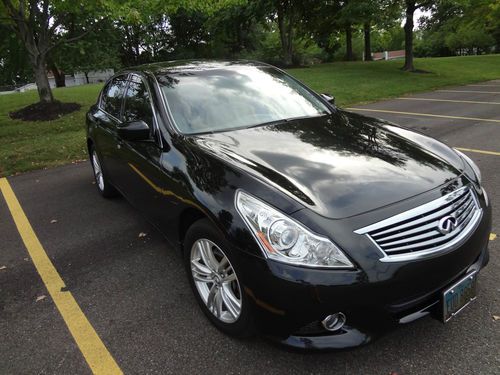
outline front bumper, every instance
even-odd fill
[[[424,260],[388,264],[374,261],[371,269],[363,268],[347,271],[302,268],[249,256],[242,259],[244,263],[243,270],[244,290],[253,304],[259,328],[274,340],[291,347],[303,349],[345,349],[366,344],[384,332],[400,324],[407,323],[429,314],[439,316],[441,291],[467,273],[473,270],[478,271],[488,263],[488,240],[491,227],[491,207],[486,207],[480,224],[472,235],[458,248],[440,256]],[[322,328],[321,321],[326,316],[340,311],[348,317],[343,329],[333,333]]]

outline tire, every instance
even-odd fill
[[[232,253],[228,251],[229,247],[219,232],[208,219],[202,219],[195,222],[189,229],[185,237],[184,246],[184,261],[190,284],[201,309],[211,322],[220,330],[229,335],[237,337],[248,337],[254,333],[254,324],[251,312],[252,308],[238,277],[238,271],[234,266]],[[219,267],[218,275],[212,271],[217,263]],[[207,302],[210,298],[212,303]],[[214,258],[210,256],[209,250]]]
[[[105,175],[102,167],[102,163],[95,148],[92,145],[89,149],[90,161],[93,169],[95,184],[97,189],[102,196],[106,198],[112,198],[117,196],[118,194],[117,190],[111,185]]]

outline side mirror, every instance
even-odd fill
[[[138,121],[134,121],[127,123],[117,129],[118,136],[125,140],[130,141],[144,141],[150,139],[150,127],[144,121],[140,120]]]
[[[327,93],[324,93],[320,94],[322,98],[328,102],[333,105],[335,105],[335,97]]]

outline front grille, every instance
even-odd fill
[[[449,249],[461,242],[475,229],[482,215],[482,211],[473,190],[469,186],[465,186],[445,196],[418,207],[379,222],[355,231],[358,234],[366,234],[379,248],[383,252],[385,261],[394,261],[418,258],[437,252]]]

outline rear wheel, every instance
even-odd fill
[[[96,151],[94,147],[90,147],[90,152],[91,162],[94,174],[95,183],[97,188],[99,192],[103,197],[108,198],[115,197],[118,193],[116,189],[109,183],[103,171],[102,164]]]
[[[199,304],[205,314],[214,325],[222,331],[233,336],[243,337],[253,334],[253,320],[251,315],[249,302],[242,289],[237,270],[232,262],[224,240],[208,219],[202,219],[193,224],[186,235],[184,259],[190,283]]]

